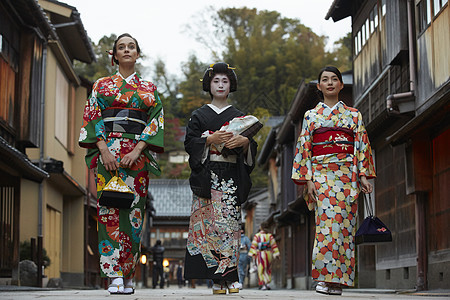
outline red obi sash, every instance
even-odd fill
[[[312,154],[314,156],[329,154],[346,153],[353,154],[354,152],[354,135],[353,130],[345,128],[333,127],[322,127],[317,129],[313,131]]]

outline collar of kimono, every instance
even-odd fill
[[[124,76],[119,72],[117,72],[118,75],[128,83],[133,79],[136,74],[136,72],[132,73],[131,75],[126,78],[122,77]]]
[[[322,102],[319,102],[318,106],[325,107],[323,108],[328,108],[332,111],[337,108],[345,105],[342,101],[338,101],[333,107],[329,107],[328,105],[321,101]]]

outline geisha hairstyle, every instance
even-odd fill
[[[321,77],[324,71],[335,73],[334,74],[337,76],[341,83],[343,83],[343,80],[342,75],[338,68],[337,68],[333,66],[326,66],[319,72],[318,79],[318,83],[320,83]],[[321,99],[324,99],[323,94],[320,90],[316,90],[319,95]]]
[[[114,62],[118,65],[119,65],[119,61],[115,58],[116,52],[117,54],[117,49],[116,49],[118,41],[122,38],[125,37],[129,37],[133,39],[136,45],[136,49],[138,54],[140,54],[140,50],[141,51],[138,43],[136,39],[129,34],[128,33],[124,33],[117,37],[118,38],[114,41],[113,50],[113,56],[112,58]]]
[[[204,74],[202,82],[203,82],[203,90],[210,93],[211,96],[210,87],[212,78],[217,74],[225,74],[228,78],[230,81],[230,92],[233,92],[237,90],[237,77],[235,71],[234,73],[234,68],[231,67],[227,64],[222,62],[218,62],[220,63],[211,64],[209,68],[207,68]]]

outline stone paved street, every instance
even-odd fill
[[[146,299],[171,300],[180,299],[184,300],[221,299],[231,300],[235,299],[271,299],[275,300],[286,299],[415,299],[419,300],[434,299],[450,299],[450,291],[433,291],[420,293],[408,292],[397,293],[390,290],[344,290],[343,296],[329,296],[319,294],[313,291],[295,290],[277,290],[263,291],[256,289],[244,289],[239,294],[216,295],[212,295],[210,290],[201,286],[195,289],[171,287],[167,289],[138,289],[134,295],[124,296],[111,296],[104,290],[70,290],[66,289],[62,290],[15,288],[2,287],[0,290],[0,299],[4,300],[17,299],[23,300],[40,299],[61,300],[98,299],[105,299],[109,298],[118,299],[130,299],[135,300]]]

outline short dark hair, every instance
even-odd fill
[[[341,83],[343,83],[342,75],[338,68],[337,68],[333,66],[327,66],[320,70],[318,77],[318,83],[320,83],[321,77],[323,73],[324,72],[326,71],[334,73],[337,76]],[[320,98],[323,99],[324,99],[323,94],[319,89],[317,92],[318,93]]]
[[[140,54],[141,51],[137,40],[132,36],[128,33],[124,33],[120,35],[119,35],[115,41],[114,40],[113,51],[113,59],[116,64],[119,65],[119,61],[115,58],[117,51],[116,47],[119,40],[124,37],[129,37],[133,39],[136,45],[136,49],[138,54]]]
[[[324,72],[326,71],[334,73],[337,76],[341,83],[343,83],[342,75],[338,68],[337,68],[333,66],[327,66],[322,69],[321,70],[318,76],[318,82],[320,82],[321,76],[323,73]]]

